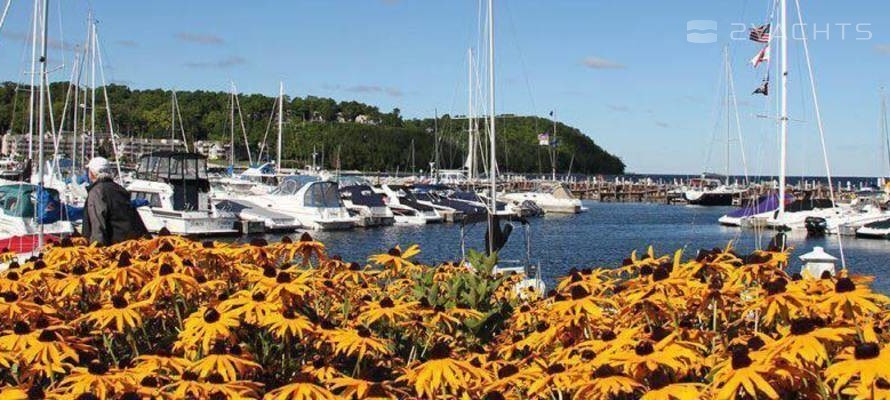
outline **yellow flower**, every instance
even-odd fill
[[[472,365],[470,363],[451,358],[451,349],[445,342],[438,342],[427,352],[428,360],[417,366],[406,370],[404,376],[400,378],[411,384],[418,396],[432,398],[442,396],[453,396],[461,392],[465,392],[474,386],[489,380],[488,372]]]
[[[414,244],[404,251],[397,245],[386,253],[375,255],[369,258],[370,261],[384,267],[391,268],[396,273],[400,273],[404,268],[408,267],[410,268],[416,266],[409,260],[420,253],[419,245]]]
[[[262,398],[265,400],[336,400],[339,398],[326,389],[311,383],[305,382],[297,382],[283,386],[268,393]]]
[[[886,366],[890,365],[890,349],[886,348],[882,349],[878,343],[864,343],[856,346],[851,357],[849,353],[838,356],[839,360],[827,368],[824,373],[827,382],[834,382],[833,388],[834,392],[839,393],[844,389],[850,386],[863,389],[867,392],[876,386],[880,380],[890,383],[890,369]]]
[[[146,308],[151,303],[144,301],[131,303],[123,296],[117,295],[112,297],[110,302],[103,305],[101,309],[87,314],[74,322],[86,322],[91,324],[99,330],[112,330],[116,332],[121,333],[140,327],[143,322],[142,314],[142,309]]]

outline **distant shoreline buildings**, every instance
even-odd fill
[[[175,139],[167,139],[124,137],[116,136],[117,157],[122,160],[137,160],[141,155],[160,150],[184,150],[183,140]],[[21,158],[27,157],[29,141],[27,135],[6,133],[0,140],[0,154],[6,157]],[[229,144],[218,141],[205,140],[192,143],[190,149],[204,155],[210,160],[218,160],[227,158],[229,151]],[[74,148],[74,136],[70,135],[62,135],[59,139],[58,147],[60,155],[70,156]],[[101,147],[108,148],[107,153],[111,152],[110,134],[98,134],[95,143],[97,153]],[[77,138],[77,153],[89,155],[91,142],[88,136]],[[55,154],[52,135],[45,135],[45,154],[47,158],[52,158]],[[38,138],[34,137],[35,152]]]

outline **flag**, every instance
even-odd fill
[[[769,96],[769,80],[767,79],[765,80],[764,80],[761,86],[756,89],[755,90],[752,94],[761,94],[765,96]]]
[[[770,61],[770,46],[768,45],[760,50],[754,58],[750,61],[754,68],[758,67],[761,63]]]
[[[539,145],[544,146],[546,146],[550,145],[550,135],[547,133],[543,133],[538,135]]]
[[[771,24],[767,24],[762,26],[752,28],[749,37],[750,40],[760,43],[768,43],[770,40],[770,34]]]
[[[552,118],[554,115],[554,111],[550,111],[549,114]]]

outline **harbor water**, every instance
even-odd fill
[[[676,206],[657,204],[584,202],[589,211],[575,215],[552,215],[529,219],[528,233],[530,237],[532,262],[541,266],[543,277],[549,284],[572,268],[615,267],[635,249],[641,254],[652,244],[658,255],[671,253],[682,248],[690,258],[701,248],[723,247],[731,241],[736,248],[744,252],[766,246],[774,233],[769,231],[758,234],[754,231],[720,226],[716,220],[732,209],[721,207]],[[420,244],[422,252],[417,258],[422,262],[431,264],[458,260],[461,255],[461,227],[456,224],[436,224],[423,226],[398,226],[337,232],[309,232],[328,247],[329,254],[338,255],[349,261],[364,262],[369,255],[384,252],[396,244],[406,247],[412,244]],[[890,260],[890,241],[842,237],[846,263],[851,273],[876,276],[874,288],[884,293],[890,293],[890,277],[884,276]],[[807,238],[805,231],[788,234],[788,243],[795,249],[789,272],[798,272],[801,264],[796,257],[809,251],[815,246],[822,246],[831,254],[840,258],[839,239],[836,235],[823,238]],[[526,229],[517,223],[502,254],[503,259],[525,259]],[[486,225],[478,225],[465,227],[466,248],[483,249]],[[273,241],[281,236],[268,236]]]

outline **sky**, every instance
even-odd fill
[[[726,164],[725,137],[730,135],[729,172],[775,175],[778,167],[775,98],[750,94],[760,84],[767,67],[753,68],[748,62],[762,46],[731,34],[740,26],[760,25],[768,19],[770,0],[615,1],[611,0],[495,0],[496,112],[545,116],[552,110],[558,120],[577,128],[626,163],[628,172],[696,174],[705,171],[723,172]],[[50,2],[50,22],[52,80],[67,80],[76,44],[84,42],[88,9],[95,10],[108,81],[140,88],[227,90],[233,81],[241,92],[276,95],[281,80],[290,96],[314,95],[366,102],[387,111],[398,107],[406,117],[428,117],[436,113],[458,115],[467,113],[467,49],[480,46],[479,0],[254,0],[247,2],[198,0],[176,1],[67,0]],[[881,88],[890,78],[890,3],[884,0],[803,2],[803,11],[832,173],[837,176],[876,176],[889,174],[879,126]],[[791,41],[789,82],[789,174],[822,176],[826,174],[801,39]],[[0,35],[0,80],[24,80],[28,68],[31,1],[13,0],[9,18]],[[730,114],[732,131],[727,136],[722,62],[724,45],[730,50],[742,135],[735,131],[735,114]],[[690,43],[693,20],[714,20],[715,43]],[[798,19],[793,0],[789,18]],[[775,96],[779,84],[774,77],[771,90]]]

